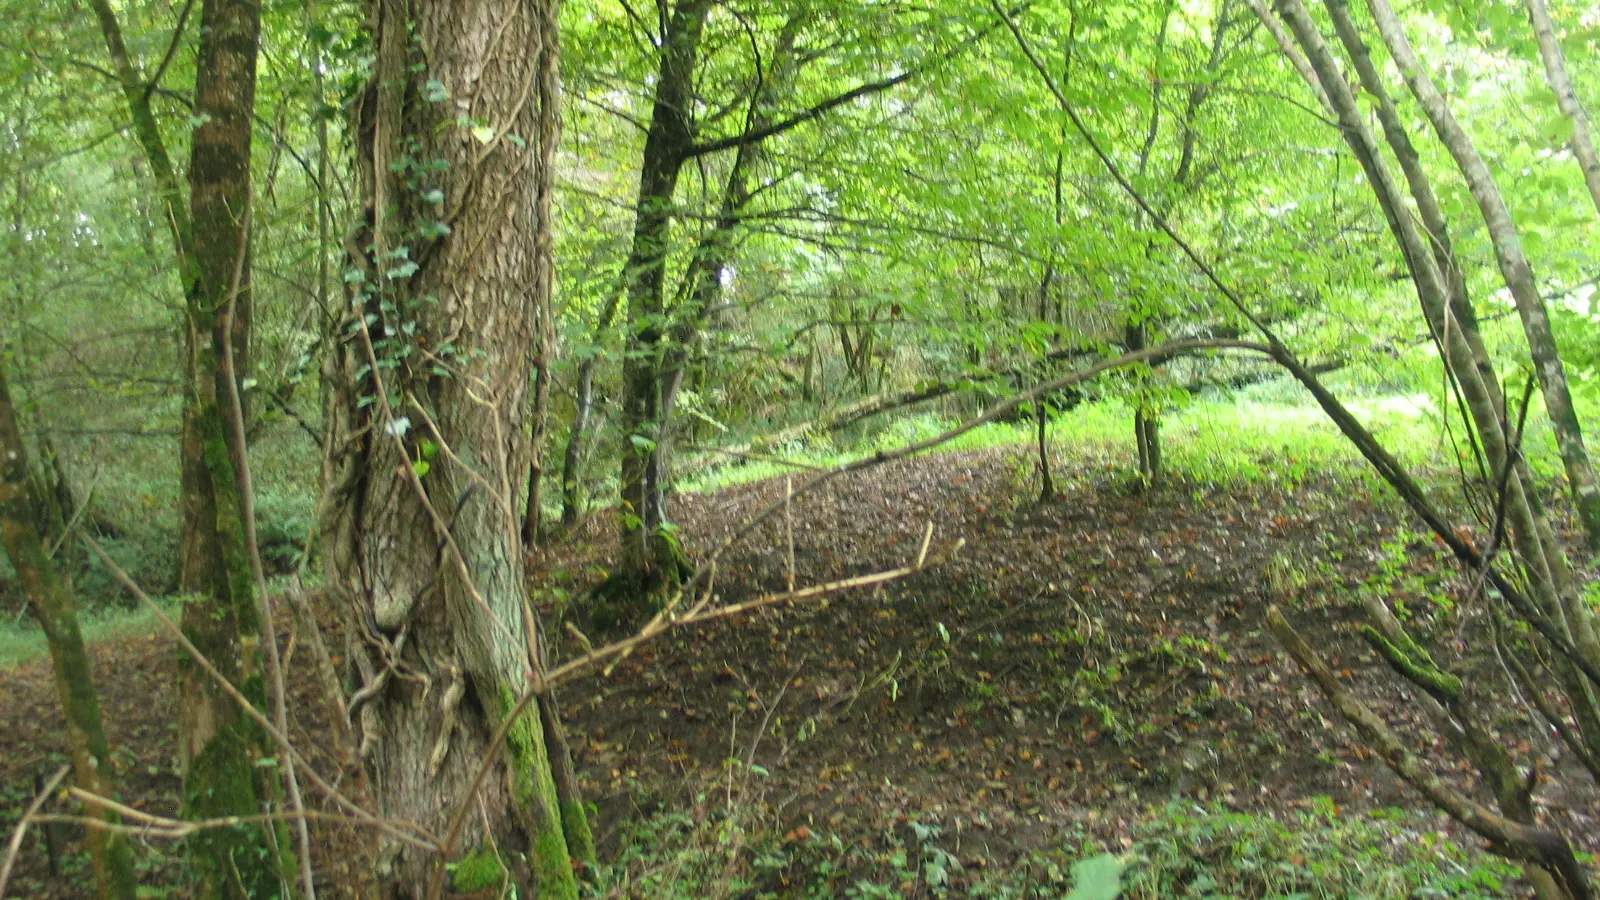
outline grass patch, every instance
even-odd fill
[[[1108,849],[1077,826],[1065,829],[1054,846],[1001,866],[992,858],[978,865],[970,845],[962,851],[938,823],[914,820],[882,833],[846,835],[799,829],[781,835],[753,824],[768,817],[748,807],[702,815],[670,811],[623,824],[621,845],[612,861],[599,866],[588,895],[663,898],[876,898],[964,896],[1000,900],[1067,897],[1091,877],[1103,884],[1108,872],[1127,900],[1167,900],[1171,898],[1356,898],[1407,897],[1476,900],[1506,896],[1521,873],[1515,865],[1439,835],[1435,816],[1394,809],[1349,815],[1324,798],[1308,810],[1266,814],[1179,803],[1147,808]]]
[[[162,627],[148,607],[140,606],[132,609],[108,608],[91,612],[80,611],[78,618],[86,645],[150,634]],[[0,625],[0,669],[7,669],[47,655],[48,649],[44,635],[30,616],[10,615]],[[179,602],[173,598],[158,601],[168,616],[179,616]]]
[[[1315,405],[1272,399],[1219,399],[1201,398],[1170,412],[1162,421],[1166,472],[1195,482],[1234,486],[1300,480],[1331,472],[1356,478],[1374,478],[1351,444]],[[840,446],[824,436],[768,449],[762,459],[734,462],[706,470],[679,486],[685,492],[708,492],[812,468],[831,468],[932,438],[958,426],[960,420],[926,413],[901,417],[852,446]],[[1350,400],[1347,404],[1399,458],[1427,471],[1453,465],[1452,444],[1435,407],[1424,395],[1389,395]],[[1086,403],[1051,419],[1046,430],[1053,457],[1131,469],[1135,462],[1132,440],[1132,409],[1119,400]],[[1033,422],[988,422],[940,446],[937,452],[1028,446],[1037,439]],[[1533,434],[1535,456],[1554,457],[1553,445],[1547,448]]]

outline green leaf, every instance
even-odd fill
[[[1076,862],[1072,867],[1073,887],[1066,900],[1114,900],[1122,893],[1121,877],[1124,867],[1122,860],[1112,854],[1103,854]]]
[[[431,463],[424,459],[418,459],[412,463],[412,470],[419,479],[426,476],[431,469]]]
[[[485,125],[476,125],[471,130],[471,135],[481,143],[486,144],[494,139],[496,132],[492,127]]]

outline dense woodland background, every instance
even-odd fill
[[[1265,1],[440,0],[0,0],[0,308],[0,616],[0,819],[13,835],[0,876],[4,896],[747,897],[1591,896],[1600,769],[1600,493],[1587,445],[1600,425],[1600,168],[1590,110],[1600,99],[1600,11],[1564,0]]]

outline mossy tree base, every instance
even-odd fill
[[[612,573],[590,591],[581,603],[583,616],[597,636],[636,629],[664,607],[674,591],[694,575],[695,567],[691,559],[676,541],[665,539],[652,540],[652,563],[643,570],[622,569]]]
[[[225,898],[292,898],[296,863],[287,827],[280,823],[270,826],[256,824],[204,830],[189,839],[187,849],[209,897]],[[236,815],[256,805],[258,797],[275,794],[274,766],[255,763],[261,735],[253,723],[242,719],[212,738],[199,755],[190,760],[185,779],[185,817],[195,821]]]

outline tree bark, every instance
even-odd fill
[[[1513,297],[1520,318],[1579,517],[1585,529],[1590,551],[1600,553],[1600,485],[1590,460],[1545,305],[1506,202],[1485,162],[1422,66],[1387,0],[1368,0],[1381,34],[1404,78],[1463,175],[1483,217],[1494,248],[1497,264]]]
[[[1584,177],[1586,185],[1597,210],[1600,211],[1600,157],[1597,153],[1592,132],[1592,121],[1579,100],[1567,70],[1564,52],[1561,47],[1545,0],[1523,0],[1534,32],[1549,84],[1556,97],[1559,109],[1572,123],[1574,131],[1570,144]]]
[[[540,670],[538,623],[529,602],[518,511],[523,477],[531,470],[530,399],[542,299],[530,286],[548,284],[550,156],[539,135],[548,133],[557,24],[551,0],[367,0],[376,61],[372,79],[356,106],[357,166],[365,213],[347,245],[351,267],[360,272],[328,370],[337,387],[324,466],[322,533],[327,582],[347,599],[346,628],[357,684],[352,709],[380,815],[418,823],[483,864],[456,869],[457,890],[517,887],[520,896],[576,897],[572,858],[593,855],[583,805],[557,783],[549,730],[560,726],[535,704],[514,722],[500,750],[485,756],[532,671]],[[419,898],[443,872],[434,854],[385,838],[379,848],[378,878],[385,898]],[[481,762],[491,765],[480,792],[469,795]],[[470,101],[472,122],[458,122],[457,103]]]
[[[113,799],[108,745],[104,735],[90,661],[79,629],[74,598],[69,586],[57,576],[43,539],[39,511],[31,501],[28,486],[29,464],[4,373],[0,368],[0,539],[22,585],[23,593],[47,640],[56,685],[67,723],[67,742],[75,779],[81,789]],[[129,845],[124,835],[89,827],[86,837],[99,897],[134,900],[136,884]],[[100,807],[86,811],[112,827],[121,823],[118,815]]]
[[[204,0],[194,106],[196,119],[191,150],[188,206],[149,102],[152,92],[127,49],[109,0],[90,0],[132,118],[133,131],[154,177],[162,218],[168,222],[185,297],[184,340],[186,374],[180,445],[182,534],[180,546],[180,588],[202,599],[184,605],[183,624],[195,646],[247,696],[259,702],[266,697],[259,664],[260,619],[244,541],[235,463],[243,454],[220,398],[230,395],[222,343],[231,340],[238,371],[248,371],[250,306],[246,222],[251,193],[250,150],[260,15],[258,0]],[[256,765],[264,747],[260,731],[191,659],[180,659],[179,757],[184,769],[184,812],[192,818],[256,814],[277,789],[270,770]],[[242,898],[288,895],[293,866],[285,829],[254,825],[225,830],[207,830],[189,843],[206,895]],[[224,314],[232,298],[237,311],[230,321]]]
[[[678,579],[681,562],[668,535],[662,534],[661,506],[655,494],[660,485],[659,446],[664,419],[663,338],[667,337],[664,297],[665,265],[673,216],[671,208],[678,178],[693,142],[693,80],[699,53],[699,42],[711,4],[710,0],[681,0],[674,7],[665,32],[651,120],[643,155],[632,246],[624,269],[628,324],[623,366],[622,433],[619,522],[621,583],[631,591]]]

